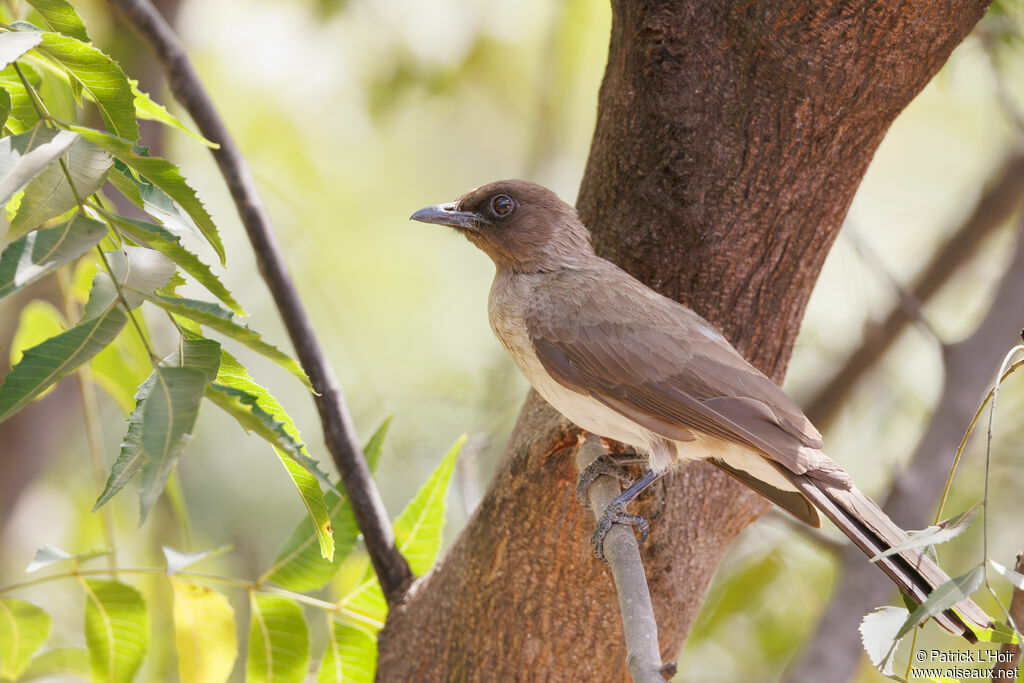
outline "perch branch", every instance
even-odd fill
[[[337,468],[376,573],[389,604],[399,599],[413,576],[408,565],[397,549],[387,514],[357,439],[341,387],[315,335],[312,324],[298,294],[247,163],[234,142],[194,69],[178,37],[148,0],[107,0],[153,53],[165,74],[174,97],[184,106],[204,136],[220,146],[212,152],[229,189],[253,249],[259,269],[273,297],[298,357],[316,392],[314,396],[328,449]]]
[[[627,654],[627,668],[634,681],[645,683],[662,683],[664,679],[658,641],[657,626],[645,573],[634,533],[632,528],[614,523],[604,539],[604,553],[614,581],[619,602]],[[605,508],[621,491],[619,484],[612,476],[600,476],[592,483],[587,492],[591,508],[596,521]],[[584,432],[575,457],[579,472],[605,452],[598,436]]]

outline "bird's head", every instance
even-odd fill
[[[559,199],[555,193],[539,185],[520,180],[504,180],[491,183],[470,191],[453,202],[426,207],[414,213],[410,219],[449,226],[460,232],[492,258],[499,270],[506,269],[518,272],[541,272],[578,267],[593,254],[589,232],[579,219],[574,208]]]

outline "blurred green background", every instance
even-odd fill
[[[611,20],[608,3],[591,1],[309,0],[286,3],[260,0],[183,1],[175,22],[207,86],[253,168],[302,294],[343,386],[360,435],[365,439],[387,415],[395,415],[378,476],[386,506],[396,515],[459,435],[470,434],[449,502],[448,538],[453,538],[485,488],[528,388],[487,327],[486,299],[493,268],[485,256],[451,231],[407,221],[413,211],[494,179],[520,176],[549,186],[572,202],[587,155]],[[998,48],[1000,70],[994,71],[980,38],[971,37],[893,126],[878,153],[849,213],[849,228],[897,282],[908,283],[971,210],[986,182],[1021,141],[1004,105],[1023,100],[1020,50],[1012,40]],[[773,513],[746,531],[729,553],[680,661],[681,680],[773,680],[793,655],[828,599],[834,566],[829,552]],[[236,576],[255,577],[304,512],[273,451],[260,440],[242,437],[230,418],[206,407],[180,471],[193,525],[193,546],[186,549],[165,504],[139,529],[132,494],[115,498],[122,565],[158,563],[160,541],[192,551],[231,542],[236,549],[210,566]],[[915,445],[941,387],[939,346],[913,325],[856,390],[825,438],[828,449],[870,495],[881,493]],[[18,580],[37,547],[48,544],[79,552],[101,544],[99,518],[88,511],[96,495],[77,403],[51,395],[25,411],[53,429],[47,440],[5,456],[38,460],[43,470],[28,481],[0,530],[0,584]],[[892,308],[896,295],[844,236],[839,238],[814,292],[790,368],[786,389],[797,399],[806,399],[862,339],[869,322]],[[232,204],[207,150],[184,136],[167,132],[162,153],[181,165],[220,227],[230,257],[224,280],[251,314],[250,324],[284,349],[288,342],[252,259]],[[1009,567],[1024,544],[1020,526],[1022,376],[1011,381],[1000,395],[993,463],[990,555]],[[924,309],[943,340],[952,341],[970,332],[987,309],[993,284],[1001,275],[1017,230],[1009,221]],[[256,355],[242,357],[295,417],[315,457],[327,462],[312,402],[297,382]],[[154,68],[125,30],[112,22],[104,3],[77,1],[95,43],[119,58],[131,76]],[[984,442],[975,438],[947,511],[958,512],[981,499]],[[980,525],[939,554],[954,576],[981,558]],[[105,395],[101,398],[108,462],[114,458],[123,430],[123,415]],[[56,611],[75,600],[73,587],[51,584],[25,596]],[[143,680],[164,680],[171,652],[151,654]],[[70,617],[55,620],[56,637],[79,642],[81,624]],[[19,312],[9,304],[0,310],[0,326],[15,326]],[[153,96],[179,112],[161,88]],[[882,680],[866,666],[860,680]],[[207,263],[216,259],[195,242]]]

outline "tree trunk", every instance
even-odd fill
[[[597,251],[667,295],[687,303],[716,324],[756,366],[781,382],[810,292],[869,161],[893,119],[926,84],[983,13],[987,1],[950,2],[780,1],[776,2],[613,0],[613,27],[594,138],[577,205],[592,233]],[[470,522],[435,568],[392,610],[380,638],[380,680],[623,679],[626,675],[620,618],[609,574],[588,550],[593,519],[576,505],[573,428],[531,391],[494,479]],[[698,464],[674,471],[638,500],[634,511],[651,519],[651,533],[642,550],[658,621],[663,658],[673,660],[693,622],[719,560],[735,535],[767,509],[765,501],[707,465]]]

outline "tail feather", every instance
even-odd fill
[[[807,498],[866,554],[871,557],[909,540],[909,536],[897,525],[870,499],[855,488],[842,488],[828,485],[808,475],[799,475],[780,469]],[[878,560],[876,564],[902,591],[919,604],[939,585],[949,580],[949,576],[937,565],[917,549],[910,549]],[[987,614],[970,599],[964,599],[953,605],[957,612],[950,609],[934,617],[937,622],[951,633],[962,636],[972,643],[978,641],[972,631],[964,624],[964,619],[980,628],[991,628],[992,624]]]

